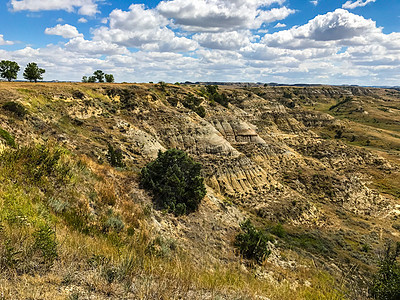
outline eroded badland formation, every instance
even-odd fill
[[[201,85],[146,84],[0,83],[0,127],[3,131],[0,143],[2,153],[13,153],[28,145],[46,145],[48,153],[29,165],[30,158],[3,156],[0,166],[1,232],[2,237],[0,290],[6,299],[211,299],[366,299],[369,280],[377,268],[378,255],[389,241],[400,240],[400,91],[393,89],[324,86],[312,87],[264,87],[220,86],[216,93],[229,102],[223,106]],[[197,212],[178,217],[153,205],[151,194],[141,188],[139,178],[141,168],[157,157],[157,153],[172,148],[182,149],[202,165],[207,192]],[[269,247],[271,253],[262,265],[242,259],[233,245],[240,223],[249,218],[272,238]],[[51,260],[38,244],[38,233],[45,223],[54,231],[56,255]],[[108,144],[122,151],[125,168],[113,168],[107,160]],[[55,170],[37,170],[54,152],[60,151]]]

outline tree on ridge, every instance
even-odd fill
[[[37,80],[42,80],[43,78],[42,74],[46,73],[45,72],[45,70],[38,67],[38,66],[36,63],[32,62],[33,63],[28,63],[27,67],[25,69],[23,74],[24,78],[32,82],[33,80],[36,84]]]
[[[3,78],[7,79],[9,82],[13,80],[13,79],[17,79],[17,75],[20,69],[20,67],[16,62],[7,60],[2,60],[0,63],[0,76]]]

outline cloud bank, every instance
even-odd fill
[[[97,69],[101,69],[108,73],[113,73],[118,81],[144,82],[149,81],[249,81],[294,83],[298,82],[309,83],[383,85],[397,85],[400,80],[400,33],[385,34],[376,22],[341,8],[315,17],[302,25],[289,27],[280,22],[297,11],[286,6],[286,2],[282,0],[204,0],[194,1],[172,0],[160,2],[156,8],[149,8],[139,4],[131,4],[127,10],[113,9],[89,34],[84,37],[75,26],[67,24],[46,28],[44,33],[62,36],[66,41],[40,48],[26,47],[19,50],[0,50],[0,56],[25,64],[33,60],[46,69],[46,79],[77,80]],[[10,44],[0,34],[0,45]],[[276,28],[269,34],[267,28]]]

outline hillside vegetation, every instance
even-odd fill
[[[256,87],[155,84],[69,83],[2,83],[0,90],[0,294],[6,299],[366,299],[382,256],[388,245],[400,240],[400,92],[394,89],[372,89],[353,87]],[[172,152],[167,163],[153,161]],[[177,159],[184,159],[184,164],[178,167]]]

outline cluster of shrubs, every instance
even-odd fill
[[[0,235],[1,239],[0,246],[0,272],[11,271],[15,271],[19,274],[27,273],[40,270],[43,271],[49,270],[58,256],[58,244],[56,240],[56,235],[54,230],[47,224],[40,225],[35,231],[27,234],[27,229],[24,230],[24,240],[19,242],[15,241],[16,236],[21,229],[16,227],[21,227],[21,224],[11,224],[10,228],[6,229],[4,225],[0,226]]]
[[[70,176],[70,170],[68,165],[60,163],[60,159],[63,153],[63,149],[44,145],[36,145],[34,146],[21,146],[16,150],[7,150],[2,153],[0,159],[0,166],[6,166],[8,174],[11,176],[15,176],[15,178],[19,178],[25,182],[36,183],[36,184],[44,180],[47,181],[51,177],[55,177],[59,180],[62,181],[68,180]]]
[[[2,176],[3,191],[0,201],[1,206],[0,215],[0,270],[5,271],[12,270],[19,274],[38,271],[46,271],[51,267],[58,256],[56,233],[52,227],[53,219],[49,217],[49,211],[46,206],[45,196],[42,194],[51,193],[54,186],[65,184],[69,178],[69,168],[61,162],[62,149],[43,145],[31,146],[16,146],[14,140],[14,147],[4,149],[0,155],[0,172]],[[38,190],[42,191],[36,195],[33,191]]]
[[[192,94],[188,94],[185,98],[183,102],[182,101],[183,106],[189,109],[190,109],[196,113],[201,117],[204,118],[206,114],[206,111],[204,107],[202,105],[201,107],[202,99],[198,97],[197,97]]]
[[[82,78],[82,82],[85,83],[105,82],[109,83],[113,83],[114,81],[114,76],[111,74],[106,74],[102,71],[101,70],[98,70],[94,71],[93,75],[88,77],[89,76],[83,76]]]
[[[229,100],[226,94],[224,93],[220,94],[218,91],[218,89],[219,89],[217,85],[207,85],[206,87],[205,94],[208,98],[212,105],[213,104],[216,102],[220,104],[225,107],[228,107],[229,103]]]
[[[350,96],[346,96],[345,99],[344,99],[333,105],[329,108],[329,111],[331,111],[348,102],[350,102],[354,99]]]

